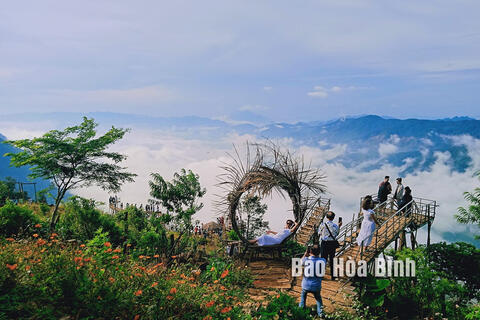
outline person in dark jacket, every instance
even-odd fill
[[[408,186],[406,188],[405,186],[404,194],[399,204],[399,209],[402,209],[402,213],[404,213],[407,217],[410,215],[411,211],[411,202],[413,198],[412,199],[411,190]]]
[[[381,182],[379,186],[378,193],[378,195],[377,195],[379,203],[382,203],[386,201],[388,197],[388,194],[390,194],[392,190],[391,184],[389,182],[389,176],[385,176],[384,181]]]

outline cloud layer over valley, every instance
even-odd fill
[[[388,155],[395,152],[401,140],[394,136],[384,143],[371,147],[379,150],[377,154],[371,154],[372,162],[376,162],[379,154],[384,158],[376,166],[366,169],[363,163],[352,166],[345,165],[340,161],[335,161],[346,154],[351,146],[345,143],[330,144],[326,147],[319,140],[316,145],[285,137],[276,139],[279,144],[294,150],[314,167],[321,168],[327,176],[325,183],[328,188],[327,197],[332,198],[332,209],[347,222],[358,210],[360,197],[369,193],[376,193],[378,184],[385,175],[390,175],[393,181],[396,176],[402,176],[405,184],[412,188],[413,196],[437,200],[440,205],[437,218],[433,225],[433,241],[446,240],[473,240],[473,235],[469,228],[455,222],[453,215],[457,212],[457,207],[467,205],[463,199],[463,192],[473,190],[480,183],[473,175],[480,167],[480,140],[467,135],[448,136],[454,145],[462,146],[472,160],[465,170],[452,170],[452,158],[456,155],[446,151],[438,151],[433,154],[434,162],[426,169],[419,165],[415,170],[405,171],[411,162],[407,156],[401,164],[388,162]],[[169,179],[182,168],[190,169],[199,174],[202,185],[207,188],[207,194],[202,200],[206,206],[196,215],[196,219],[206,222],[214,219],[217,214],[213,202],[221,191],[216,185],[216,176],[221,173],[221,163],[231,161],[226,153],[233,152],[233,143],[242,149],[246,141],[261,141],[262,138],[254,134],[236,133],[232,131],[222,136],[212,137],[210,127],[197,127],[189,132],[177,129],[157,129],[132,126],[132,130],[114,149],[129,156],[124,164],[128,170],[137,174],[136,182],[124,186],[119,196],[124,203],[145,203],[149,199],[148,190],[148,181],[152,172],[156,172]],[[267,217],[273,230],[281,228],[291,209],[289,201],[275,195],[273,198],[264,200],[269,206]],[[53,127],[40,125],[36,127],[29,123],[14,123],[1,122],[1,133],[8,138],[14,139],[34,136]],[[73,191],[77,194],[106,202],[109,195],[97,187]],[[425,232],[419,231],[420,242],[425,240]]]

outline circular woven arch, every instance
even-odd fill
[[[289,237],[293,236],[302,222],[307,212],[314,210],[321,195],[326,189],[324,184],[325,176],[319,169],[315,169],[305,165],[303,157],[296,156],[287,150],[283,150],[276,144],[270,142],[263,144],[246,144],[246,157],[242,157],[234,145],[235,154],[230,156],[233,162],[222,166],[224,173],[219,176],[219,185],[225,192],[218,203],[223,214],[228,214],[232,227],[243,242],[248,243],[248,241],[239,231],[236,212],[243,194],[259,193],[262,197],[271,195],[274,190],[283,196],[287,195],[291,200],[294,218],[297,225]]]

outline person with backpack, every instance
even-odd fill
[[[338,225],[333,222],[335,216],[335,212],[329,211],[326,215],[327,221],[321,224],[319,231],[319,238],[321,241],[321,257],[325,259],[329,262],[331,275],[331,279],[335,280],[333,273],[334,268],[333,261],[335,254],[336,250],[339,246],[336,237],[338,236],[339,230],[343,222],[340,217]]]

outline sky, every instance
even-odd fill
[[[346,115],[375,114],[400,118],[440,118],[460,115],[480,118],[478,103],[480,99],[480,3],[476,1],[365,1],[359,0],[329,1],[160,1],[47,1],[8,1],[0,7],[0,115],[23,112],[83,111],[106,111],[171,117],[194,115],[213,118],[238,120],[246,117],[291,122],[311,120],[325,120]]]

